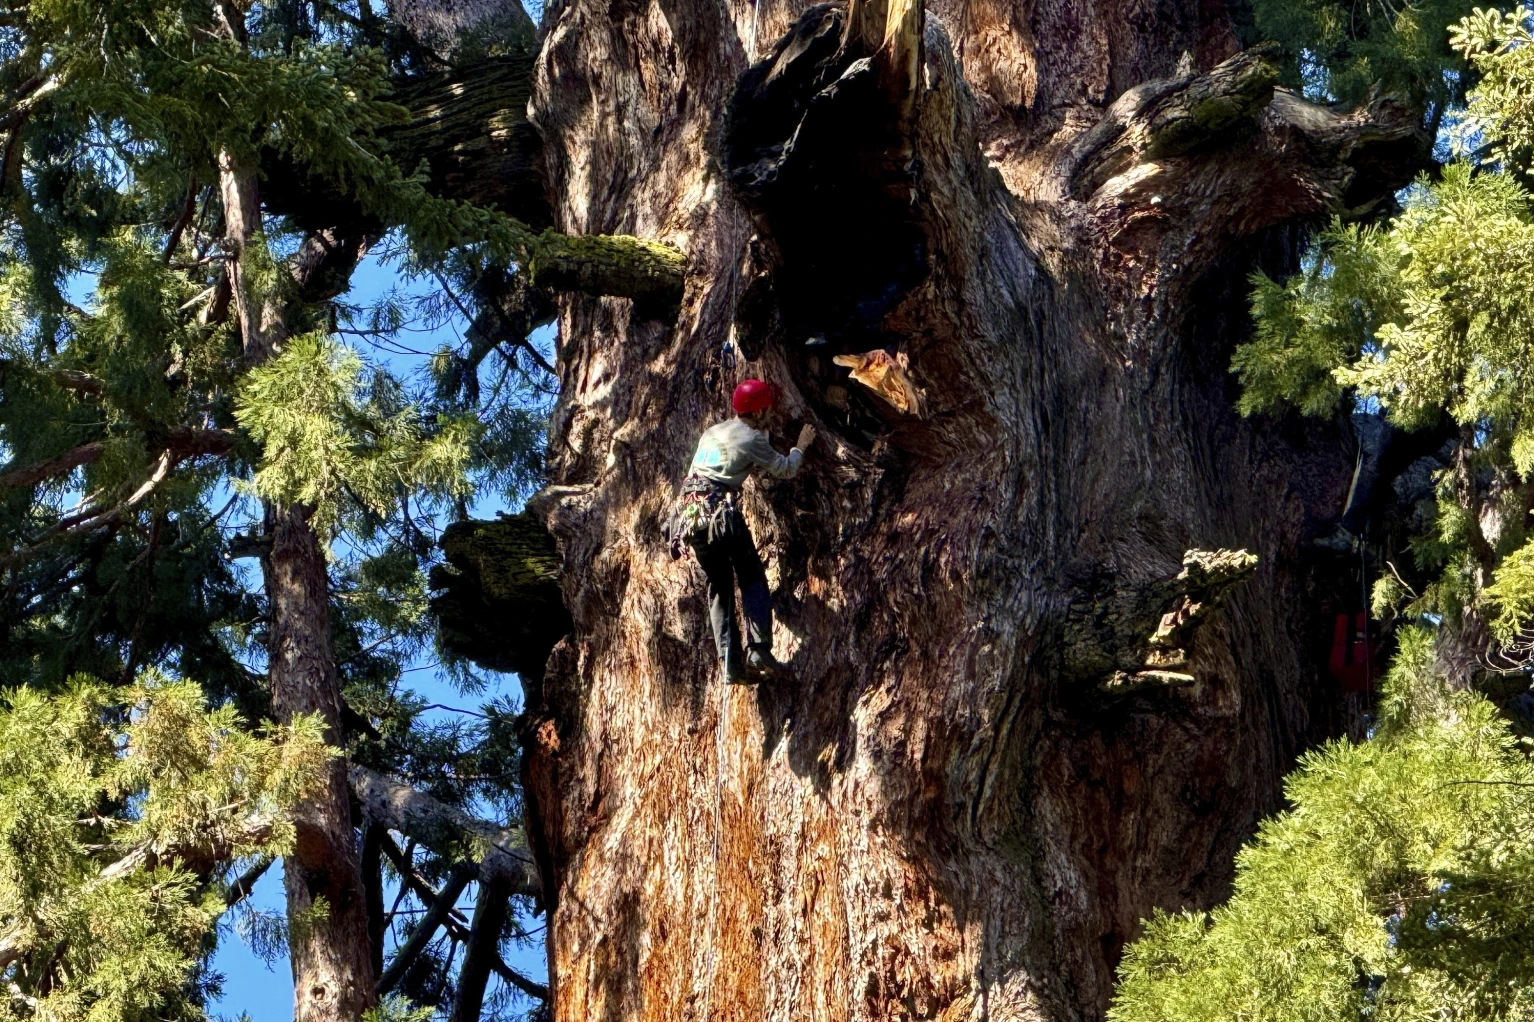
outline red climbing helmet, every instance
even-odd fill
[[[738,414],[748,414],[766,410],[774,404],[774,397],[771,385],[759,379],[747,379],[739,384],[733,392],[732,401],[733,410]]]

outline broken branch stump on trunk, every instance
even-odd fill
[[[429,581],[436,594],[430,603],[444,648],[488,669],[517,672],[526,686],[535,687],[541,680],[544,663],[557,641],[571,629],[558,582],[560,563],[554,541],[538,519],[526,513],[490,521],[457,522],[445,529],[440,542],[449,566],[433,568]]]

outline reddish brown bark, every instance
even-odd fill
[[[353,1022],[376,1003],[374,959],[369,936],[368,902],[351,821],[347,764],[339,757],[330,765],[320,792],[295,808],[295,848],[283,861],[289,925],[289,957],[294,977],[294,1022]],[[343,746],[340,690],[333,660],[329,622],[328,569],[322,546],[304,507],[268,504],[265,529],[271,545],[262,562],[268,607],[268,676],[274,715],[282,722],[301,714],[318,714],[326,724],[328,743]],[[233,296],[247,363],[253,367],[273,357],[291,331],[293,310],[276,300],[261,301],[249,286],[241,259],[247,247],[258,242],[259,200],[254,170],[235,155],[220,154],[221,185]],[[366,244],[359,239],[310,238],[295,257],[292,267],[301,296],[310,299],[334,292],[334,277],[344,280]]]
[[[530,694],[528,809],[552,910],[549,944],[557,1019],[1099,1019],[1122,946],[1151,909],[1208,906],[1226,893],[1235,849],[1279,799],[1278,779],[1300,749],[1339,728],[1338,704],[1311,654],[1327,580],[1307,567],[1301,551],[1339,509],[1351,465],[1342,425],[1241,420],[1226,366],[1245,325],[1247,273],[1292,266],[1299,223],[1388,192],[1419,141],[1411,114],[1386,104],[1343,116],[1274,90],[1271,68],[1238,47],[1223,3],[939,0],[921,20],[896,3],[853,10],[709,0],[563,0],[550,5],[531,112],[544,141],[558,230],[632,234],[679,245],[692,265],[679,323],[654,322],[625,301],[567,298],[562,305],[561,392],[549,450],[554,486],[533,503],[559,542],[573,631]],[[748,486],[747,517],[767,561],[794,685],[720,690],[695,570],[668,558],[656,523],[704,426],[725,414],[729,386],[746,374],[780,384],[787,418],[816,422],[823,438],[794,483]],[[1247,548],[1257,570],[1182,638],[1186,686],[1111,685],[1124,657],[1144,668],[1161,613],[1193,610],[1169,581],[1190,549]],[[829,354],[881,348],[905,355],[926,414],[903,416],[850,384]],[[754,361],[727,370],[719,350],[731,331]],[[833,337],[829,352],[801,347],[817,331]]]

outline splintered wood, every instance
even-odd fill
[[[922,418],[924,393],[914,386],[908,375],[909,363],[907,355],[902,351],[893,357],[881,348],[859,355],[836,355],[833,360],[834,364],[852,369],[851,378],[869,388],[876,395],[902,413]]]

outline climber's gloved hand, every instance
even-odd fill
[[[809,424],[805,424],[801,429],[799,435],[798,440],[795,446],[802,452],[807,452],[809,448],[813,443],[817,434],[815,428]]]

